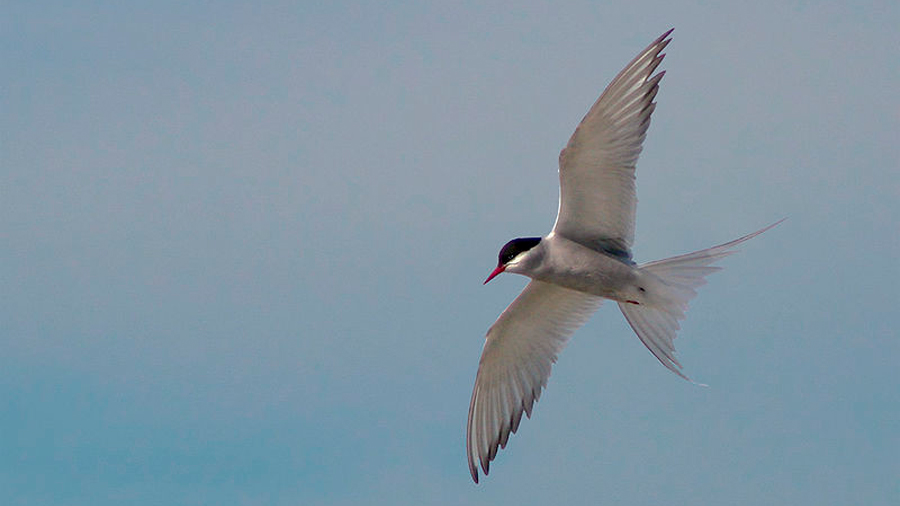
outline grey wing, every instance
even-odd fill
[[[570,336],[589,319],[602,302],[602,298],[533,279],[489,329],[480,362],[470,404],[467,427],[467,452],[470,471],[474,481],[478,483],[478,464],[487,475],[490,461],[494,459],[499,447],[505,447],[510,434],[517,430],[523,411],[530,417],[531,411],[550,375],[551,367]]]
[[[671,40],[669,30],[646,48],[616,76],[589,111],[571,137],[559,160],[560,192],[559,210],[554,232],[587,246],[630,257],[630,249],[633,242],[636,205],[635,184],[635,168],[655,105],[654,101],[663,72],[652,75],[665,56],[661,52]]]

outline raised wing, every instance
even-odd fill
[[[602,298],[539,281],[532,280],[489,329],[480,362],[469,409],[467,429],[467,452],[470,471],[474,481],[478,483],[478,463],[487,475],[489,464],[495,457],[499,447],[505,447],[510,434],[517,430],[523,411],[530,417],[531,411],[550,375],[552,365],[572,334],[585,323],[601,304]]]
[[[664,72],[652,75],[665,56],[661,52],[671,40],[669,30],[647,47],[616,76],[589,111],[576,129],[559,158],[560,192],[560,204],[554,232],[592,248],[613,253],[630,258],[630,249],[633,242],[636,204],[635,185],[635,167],[655,104],[654,99]]]

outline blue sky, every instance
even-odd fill
[[[8,2],[0,26],[0,347],[0,487],[9,504],[630,504],[897,504],[900,500],[900,376],[897,371],[900,283],[900,112],[897,2],[760,2],[732,5],[710,2],[520,2],[335,2],[316,3]],[[471,483],[465,461],[464,422],[485,331],[526,282],[511,274],[481,286],[508,238],[546,234],[556,217],[556,158],[575,126],[611,78],[647,43],[674,26],[652,126],[638,168],[637,260],[646,261],[723,243],[787,215],[789,221],[742,246],[695,299],[677,343],[687,373],[710,388],[693,386],[665,370],[643,347],[611,303],[604,306],[564,350],[541,401],[479,486]]]

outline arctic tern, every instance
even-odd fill
[[[636,203],[635,188],[635,167],[655,106],[655,100],[664,71],[653,74],[665,56],[662,52],[670,40],[670,29],[643,50],[614,78],[583,119],[559,156],[560,199],[557,219],[551,232],[543,238],[517,238],[505,244],[499,254],[499,262],[484,284],[503,272],[522,274],[532,279],[519,296],[506,308],[487,333],[470,404],[467,427],[467,456],[472,479],[479,482],[478,464],[487,476],[490,462],[517,429],[524,411],[529,416],[549,377],[552,365],[572,334],[584,324],[606,298],[615,301],[640,340],[663,365],[686,380],[672,346],[682,318],[704,277],[720,268],[710,265],[734,252],[732,248],[777,225],[780,221],[736,240],[696,252],[638,265],[632,259]]]

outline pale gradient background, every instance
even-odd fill
[[[900,42],[900,3],[886,0],[853,2],[671,2],[265,2],[5,2],[0,28],[0,495],[8,505],[351,504],[900,505],[900,266]],[[512,237],[545,234],[555,218],[557,153],[604,86],[638,51],[669,27],[675,27],[655,117],[638,168],[637,260],[645,261],[722,243],[786,216],[789,221],[742,247],[696,299],[677,344],[687,373],[710,388],[695,387],[667,371],[644,349],[612,304],[605,305],[564,351],[542,400],[478,487],[470,481],[463,452],[466,410],[485,331],[526,281],[508,274],[483,287],[501,245]]]

